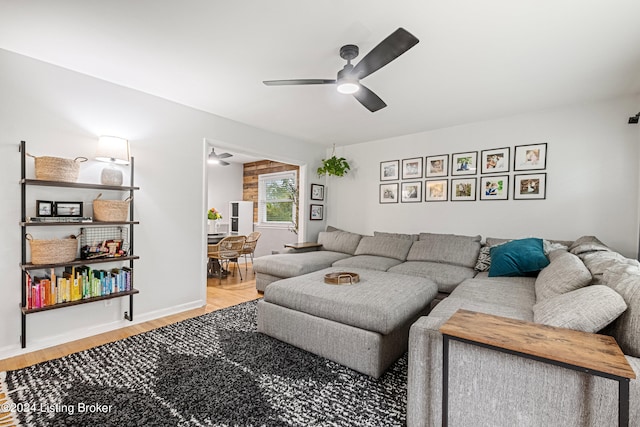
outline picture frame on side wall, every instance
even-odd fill
[[[431,202],[448,201],[448,179],[444,179],[440,180],[425,180],[425,202]]]
[[[401,182],[401,202],[404,203],[422,202],[422,181],[413,181],[411,182]]]
[[[324,200],[324,185],[318,184],[311,184],[311,200],[315,200],[322,201]]]
[[[55,217],[83,217],[83,202],[55,202]]]
[[[425,170],[425,178],[440,177],[444,177],[448,176],[448,165],[449,157],[448,153],[443,155],[429,156],[426,157]]]
[[[40,217],[49,217],[53,216],[54,212],[54,203],[53,201],[49,201],[37,200],[36,203],[36,208],[37,216]]]
[[[486,150],[482,150],[480,158],[481,164],[481,174],[487,174],[510,172],[510,147],[505,147],[501,148]]]
[[[514,200],[541,200],[546,198],[546,173],[536,173],[534,174],[520,174],[514,175]]]
[[[311,204],[310,207],[310,220],[323,220],[323,205]]]
[[[402,161],[402,179],[418,179],[422,178],[423,174],[423,157],[416,157],[418,158],[404,159]]]
[[[399,160],[388,161],[380,162],[380,181],[390,181],[399,179]]]
[[[459,178],[457,179],[451,179],[451,201],[476,201],[477,185],[477,178]]]
[[[508,200],[509,182],[509,175],[501,175],[499,176],[483,176],[480,180],[480,200]]]
[[[382,204],[394,203],[398,203],[399,199],[398,194],[399,183],[393,183],[391,184],[380,184],[379,191],[379,203]]]
[[[452,154],[451,169],[451,176],[468,175],[475,175],[477,172],[477,162],[478,152],[474,151],[470,152],[456,153]]]
[[[541,143],[539,144],[534,144],[515,146],[514,159],[514,171],[541,170],[546,169],[547,149],[547,143]]]

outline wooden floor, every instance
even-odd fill
[[[4,371],[18,369],[48,360],[53,359],[145,332],[170,324],[261,297],[263,295],[256,291],[255,282],[255,277],[251,270],[250,264],[246,274],[243,266],[240,266],[244,280],[241,281],[237,271],[234,276],[230,275],[219,283],[219,278],[209,278],[207,285],[207,303],[204,307],[131,326],[79,340],[7,359],[0,360],[0,371]]]

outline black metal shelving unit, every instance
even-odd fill
[[[22,278],[22,296],[20,305],[21,313],[21,347],[26,348],[26,316],[30,314],[111,299],[129,296],[129,310],[124,313],[124,319],[133,321],[133,296],[140,292],[133,287],[134,279],[133,263],[140,257],[134,255],[134,226],[140,223],[134,220],[134,202],[133,193],[140,188],[134,185],[134,157],[130,161],[130,186],[115,186],[98,184],[50,181],[26,178],[26,141],[21,141],[19,147],[21,155],[21,178],[19,183],[21,187],[21,219],[20,223],[22,248],[21,260]],[[38,308],[27,308],[27,272],[33,270],[92,264],[120,262],[129,262],[132,289],[107,295],[60,303]],[[42,264],[35,265],[27,261],[27,228],[31,227],[72,226],[90,227],[95,226],[111,226],[128,225],[129,235],[129,255],[120,257],[89,259],[78,259],[68,262],[42,265]],[[129,209],[129,220],[121,222],[41,222],[28,222],[26,214],[27,190],[28,186],[45,186],[61,188],[90,189],[105,190],[128,192],[131,199]]]

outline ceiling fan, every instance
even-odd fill
[[[212,147],[212,150],[208,157],[208,163],[211,164],[217,164],[222,166],[226,166],[230,165],[230,163],[222,160],[222,159],[232,157],[232,154],[228,153],[224,153],[216,154],[215,152],[215,148]]]
[[[375,47],[355,66],[350,63],[359,55],[359,48],[355,45],[344,45],[340,50],[340,56],[348,62],[343,69],[338,71],[336,80],[321,79],[266,80],[262,82],[268,86],[301,85],[326,84],[337,84],[337,89],[340,93],[351,94],[365,107],[370,111],[374,112],[386,107],[386,103],[372,91],[360,83],[362,79],[390,63],[418,43],[418,39],[403,28],[399,28]]]

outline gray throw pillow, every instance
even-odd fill
[[[597,251],[607,251],[611,250],[607,246],[594,236],[582,236],[573,243],[569,248],[569,252],[570,252],[576,255],[579,255],[583,253]]]
[[[558,295],[566,293],[583,287],[589,285],[592,279],[591,274],[585,265],[577,256],[565,251],[551,251],[551,261],[549,265],[540,271],[535,282],[536,300],[540,302]]]
[[[640,357],[640,317],[640,268],[627,264],[620,264],[610,268],[603,273],[603,282],[608,286],[621,295],[628,307],[628,309],[608,328],[607,332],[614,337],[625,354],[636,357]]]
[[[627,309],[627,305],[622,297],[609,287],[601,285],[594,285],[572,291],[546,300],[534,306],[534,321],[538,323],[593,333],[598,332],[617,318]]]

